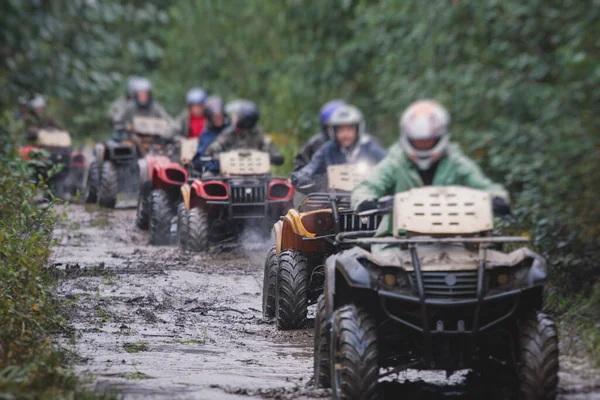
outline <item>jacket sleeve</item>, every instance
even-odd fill
[[[275,165],[282,165],[284,161],[284,157],[282,153],[267,135],[263,135],[261,143],[260,150],[263,151],[268,152],[270,156],[271,163]]]
[[[235,136],[235,130],[229,129],[220,134],[217,139],[212,142],[206,149],[206,155],[213,155],[220,152],[227,150],[231,146],[235,139],[234,134]]]
[[[481,169],[475,162],[463,155],[461,155],[459,163],[459,172],[463,185],[473,188],[489,192],[495,197],[500,197],[510,203],[510,197],[507,190],[500,184],[494,182],[485,175]]]
[[[301,169],[293,173],[295,180],[315,180],[319,174],[322,174],[326,168],[326,164],[325,160],[328,146],[329,145],[325,144],[321,146],[313,156],[310,162]]]
[[[396,171],[398,167],[398,158],[389,155],[381,161],[363,182],[358,185],[353,192],[351,198],[351,206],[355,211],[359,204],[366,200],[375,201],[386,195],[394,193],[397,177]]]
[[[293,171],[297,171],[299,170],[308,164],[315,153],[325,141],[320,138],[324,135],[320,132],[311,137],[308,141],[299,151],[294,159]]]

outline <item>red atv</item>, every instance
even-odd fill
[[[203,176],[182,187],[183,201],[178,218],[180,247],[199,253],[208,249],[209,241],[215,241],[225,236],[236,236],[246,227],[263,228],[266,233],[274,222],[287,212],[293,206],[292,201],[295,190],[288,179],[272,177],[270,170],[270,158],[268,153],[254,150],[235,150],[219,154],[220,171],[219,176]]]
[[[83,189],[83,182],[87,163],[87,159],[84,153],[80,152],[73,152],[71,136],[68,132],[52,128],[53,129],[41,129],[37,132],[34,144],[23,146],[19,148],[19,153],[22,158],[26,160],[36,160],[36,176],[41,175],[44,179],[48,179],[48,185],[52,193],[57,197],[65,199],[69,199],[77,195],[77,192]],[[49,177],[49,173],[52,168],[61,165],[62,166],[53,176]]]
[[[193,169],[190,163],[197,149],[198,138],[180,140],[177,144],[178,153],[170,158],[163,156],[146,156],[141,175],[145,176],[145,180],[140,186],[137,208],[136,225],[141,229],[150,229],[150,243],[157,245],[170,244],[178,227],[175,218],[178,214],[177,208],[181,202],[181,187],[188,182],[188,177]]]

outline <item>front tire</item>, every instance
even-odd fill
[[[519,366],[518,370],[519,384],[519,398],[526,400],[548,400],[555,399],[558,380],[559,359],[558,340],[558,335],[555,323],[551,317],[545,314],[537,312],[521,320],[519,324]]]
[[[268,318],[272,318],[275,316],[276,298],[277,275],[278,263],[276,251],[276,247],[272,246],[268,251],[264,266],[263,295],[263,315]]]
[[[189,221],[188,212],[185,208],[185,204],[183,202],[178,205],[177,216],[177,224],[178,242],[179,246],[182,251],[186,251],[188,247],[189,233]]]
[[[99,167],[97,161],[93,161],[90,163],[86,185],[86,189],[85,202],[89,204],[90,203],[96,203],[98,199],[97,195],[100,176],[100,172]]]
[[[207,213],[202,207],[195,207],[188,211],[188,248],[194,252],[205,252],[208,248],[208,238],[209,222]]]
[[[145,182],[140,189],[138,197],[137,207],[136,214],[136,226],[143,230],[147,230],[149,227],[150,201],[151,182]]]
[[[308,267],[308,261],[306,257],[302,252],[295,250],[285,250],[280,253],[277,280],[277,289],[276,294],[277,298],[276,317],[278,327],[283,330],[296,329],[303,329],[307,327],[308,287],[309,280]]]
[[[105,161],[102,165],[98,193],[98,202],[100,206],[108,208],[114,208],[116,204],[116,200],[118,192],[118,172],[116,167],[111,161]]]
[[[379,369],[376,326],[374,318],[365,310],[350,303],[336,310],[333,315],[333,326],[330,350],[330,370],[332,393],[334,399],[378,399],[377,386],[379,375]]]
[[[329,360],[330,344],[330,339],[329,332],[327,328],[327,317],[325,307],[325,299],[323,294],[319,296],[317,303],[317,310],[315,318],[314,345],[314,380],[317,387],[329,388],[331,383],[330,378],[330,364]]]
[[[170,243],[171,225],[173,214],[167,192],[163,190],[152,190],[150,194],[150,221],[149,225],[150,233],[150,244],[157,245],[165,245]]]

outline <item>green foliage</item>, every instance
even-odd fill
[[[143,352],[148,350],[148,342],[146,341],[140,341],[136,343],[125,343],[123,344],[123,348],[129,353],[134,353]]]
[[[59,312],[59,305],[52,293],[53,287],[44,268],[51,254],[52,234],[53,226],[57,219],[53,200],[45,205],[37,205],[38,192],[49,189],[42,181],[38,184],[32,182],[33,170],[30,164],[23,161],[17,155],[12,138],[5,129],[9,123],[4,119],[0,120],[2,143],[0,154],[0,397],[57,399],[66,398],[93,398],[77,390],[77,379],[69,369],[66,354],[58,349],[49,333],[64,326],[65,322]]]

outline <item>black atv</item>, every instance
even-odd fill
[[[507,254],[490,248],[492,244],[526,242],[526,238],[494,236],[491,200],[488,193],[462,187],[427,187],[396,194],[393,208],[393,237],[360,238],[356,233],[343,233],[337,236],[338,243],[356,246],[330,257],[326,262],[324,294],[318,300],[315,332],[314,375],[318,385],[332,388],[333,398],[358,399],[377,397],[382,370],[390,374],[410,368],[452,371],[471,368],[482,380],[509,390],[510,398],[551,399],[555,397],[558,378],[558,340],[556,326],[551,317],[541,312],[543,287],[546,277],[546,263],[539,255],[524,247]],[[385,206],[381,213],[389,213]]]
[[[168,125],[167,121],[154,118],[136,117],[125,140],[117,141],[112,139],[102,144],[97,144],[94,149],[94,157],[89,167],[86,186],[85,198],[88,203],[98,203],[101,207],[114,208],[117,201],[117,195],[124,192],[137,194],[139,192],[140,184],[148,180],[147,173],[143,159],[146,154],[152,154],[165,151],[174,146],[173,141],[167,137]]]

